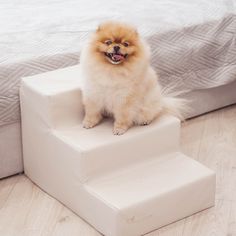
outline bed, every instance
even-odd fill
[[[82,46],[91,33],[100,22],[110,19],[128,22],[136,26],[143,37],[149,42],[152,52],[151,62],[158,74],[161,84],[165,87],[184,92],[182,96],[190,100],[192,108],[190,113],[185,117],[188,118],[202,114],[236,102],[236,0],[195,0],[191,1],[185,0],[151,0],[141,1],[121,0],[117,2],[103,0],[99,1],[85,0],[54,0],[50,1],[42,0],[28,1],[10,0],[8,1],[0,1],[0,52],[0,178],[23,171],[21,148],[20,115],[19,98],[18,94],[21,78],[27,76],[77,64]]]

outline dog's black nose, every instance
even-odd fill
[[[116,51],[117,53],[120,49],[120,47],[118,46],[114,46],[115,53]]]

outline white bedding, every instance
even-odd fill
[[[121,20],[132,23],[137,26],[139,30],[146,38],[153,35],[180,29],[194,25],[201,24],[214,20],[220,19],[228,14],[235,12],[236,4],[236,0],[145,0],[147,1],[139,0],[135,1],[131,0],[121,0],[117,1],[105,0],[49,0],[7,0],[9,1],[0,0],[0,32],[1,36],[0,41],[0,63],[11,63],[15,61],[30,59],[33,57],[53,55],[60,53],[75,52],[80,51],[84,41],[87,37],[88,33],[94,30],[99,22],[109,19]]]
[[[152,49],[152,64],[160,76],[161,83],[165,86],[175,85],[176,89],[188,91],[214,87],[232,82],[236,77],[236,49],[235,45],[236,31],[236,0],[145,0],[139,0],[135,1],[129,0],[110,1],[104,0],[97,1],[87,0],[10,0],[6,1],[0,0],[0,82],[0,125],[16,122],[20,119],[18,91],[21,77],[56,69],[78,63],[80,51],[90,32],[94,30],[99,22],[109,19],[121,20],[134,24],[150,44]]]

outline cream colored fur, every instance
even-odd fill
[[[136,36],[134,46],[138,48],[138,53],[128,56],[127,62],[125,61],[120,65],[113,65],[106,60],[102,61],[104,56],[101,51],[101,56],[94,51],[94,44],[96,47],[97,40],[96,36],[97,32],[95,34],[84,48],[81,55],[81,65],[85,80],[83,91],[83,99],[85,110],[85,117],[83,123],[84,128],[91,128],[98,124],[102,119],[104,115],[111,115],[114,119],[114,125],[113,134],[120,135],[124,133],[133,125],[147,125],[164,112],[172,113],[180,117],[180,112],[177,108],[182,106],[182,101],[167,96],[163,96],[161,90],[156,73],[150,65],[149,61],[150,57],[150,51],[148,45],[140,38],[135,30]],[[123,27],[123,24],[112,22],[112,27]],[[125,29],[130,26],[124,25]]]

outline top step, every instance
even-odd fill
[[[34,109],[37,104],[37,112],[42,120],[43,120],[48,127],[59,129],[61,128],[70,127],[79,123],[81,123],[83,116],[83,110],[81,96],[82,79],[80,67],[78,65],[76,66],[70,67],[40,74],[28,77],[22,79],[21,94],[28,98],[27,101]]]

